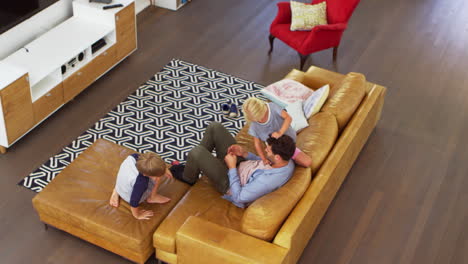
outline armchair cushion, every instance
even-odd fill
[[[291,8],[292,18],[290,31],[303,30],[310,30],[314,27],[320,25],[327,25],[327,16],[326,3],[325,1],[318,4],[308,4],[292,1],[291,2]]]

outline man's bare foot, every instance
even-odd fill
[[[167,197],[157,194],[153,196],[147,198],[147,202],[150,203],[156,203],[160,204],[169,202],[171,199]]]
[[[116,207],[116,209],[119,205],[119,200],[120,198],[118,194],[115,189],[114,189],[111,196],[109,204],[113,207]]]

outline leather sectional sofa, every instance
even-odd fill
[[[297,146],[312,157],[312,166],[308,168],[297,167],[291,180],[281,188],[260,198],[245,209],[238,208],[222,198],[211,186],[207,178],[203,177],[192,187],[179,182],[168,181],[162,187],[163,194],[171,196],[172,202],[166,205],[150,205],[149,208],[159,212],[152,221],[144,222],[133,221],[128,206],[122,206],[117,210],[106,205],[114,183],[108,175],[114,177],[120,163],[132,151],[100,139],[82,154],[39,194],[33,199],[33,203],[42,221],[139,263],[143,263],[152,253],[153,245],[157,259],[170,263],[296,263],[364,145],[380,118],[386,91],[384,87],[366,81],[364,75],[353,73],[344,75],[311,66],[307,72],[293,70],[285,78],[297,80],[313,90],[330,83],[330,94],[321,111],[308,120],[310,125],[298,134]],[[237,136],[238,142],[254,153],[253,140],[248,134],[246,125]],[[74,189],[75,199],[66,198],[61,184],[68,184],[68,189],[73,184],[80,184],[81,191]],[[79,209],[78,203],[94,209]],[[96,179],[96,177],[107,177],[105,181]],[[56,198],[63,198],[58,203]],[[70,182],[74,177],[79,179]]]

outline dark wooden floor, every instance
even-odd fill
[[[336,69],[331,62],[332,50],[315,53],[307,63],[345,73],[355,71],[364,73],[369,80],[389,87],[381,122],[370,138],[314,236],[304,251],[300,263],[380,263],[468,263],[468,124],[467,120],[468,106],[468,2],[464,0],[362,0],[351,20],[342,40]],[[276,0],[239,0],[235,1],[195,0],[177,12],[150,7],[138,15],[139,50],[12,147],[6,155],[0,157],[0,263],[129,263],[122,258],[55,229],[44,230],[30,202],[35,193],[16,185],[21,179],[78,136],[159,70],[172,58],[178,58],[263,84],[269,84],[282,78],[290,69],[298,67],[299,59],[293,50],[276,40],[273,56],[268,57],[268,28],[276,13]]]

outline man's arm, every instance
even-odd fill
[[[250,152],[248,152],[241,146],[237,144],[234,144],[229,147],[227,152],[230,154],[241,157],[248,160],[261,160],[261,157],[258,156]]]
[[[231,200],[235,203],[248,203],[252,202],[266,194],[270,193],[271,189],[269,185],[258,180],[243,186],[241,186],[239,176],[236,168],[230,169],[229,170],[228,174],[230,182]],[[265,173],[263,170],[259,170],[254,173],[256,177],[260,177]]]

